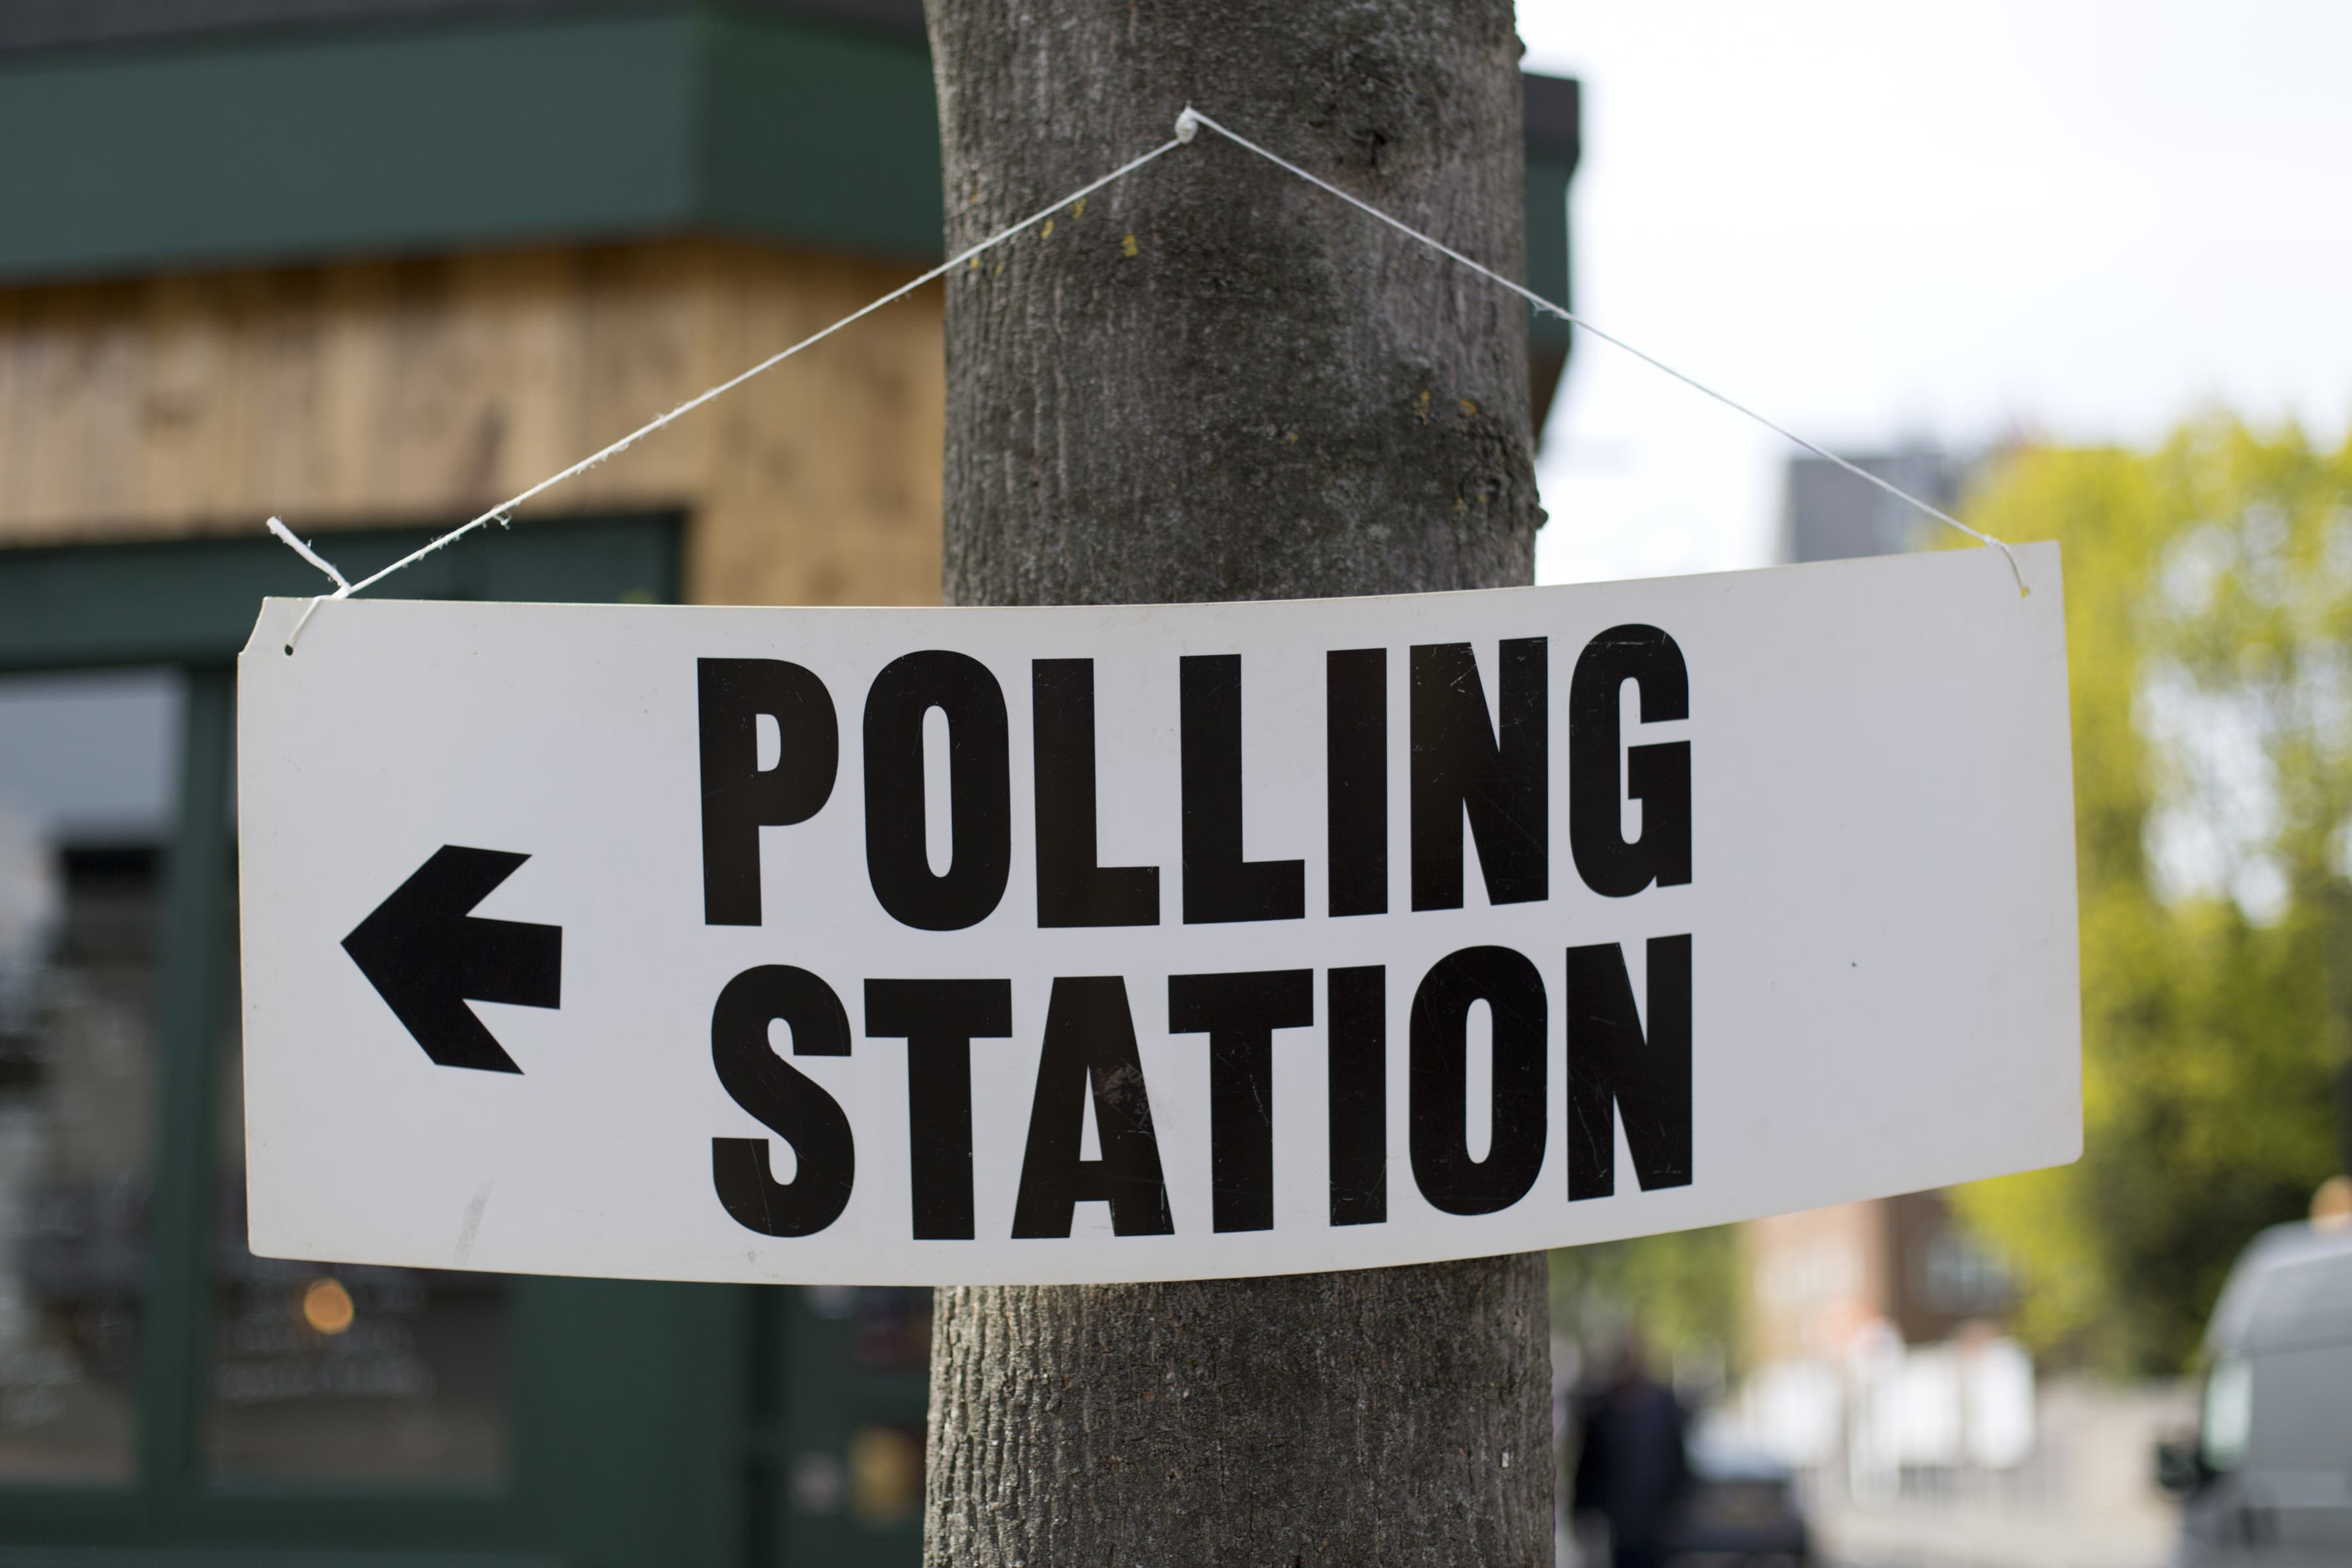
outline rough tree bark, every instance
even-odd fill
[[[1206,132],[1197,141],[950,279],[947,309],[946,597],[961,605],[1183,601],[1438,590],[1527,583],[1539,513],[1532,472],[1523,307],[1501,292]],[[937,1296],[926,1557],[931,1564],[1533,1564],[1551,1559],[1547,1312],[1541,1259],[1529,1256],[1359,1273],[1108,1288],[943,1289]],[[1187,101],[1509,274],[1523,268],[1523,141],[1511,0],[928,0],[946,165],[948,244],[961,247],[1164,139]]]

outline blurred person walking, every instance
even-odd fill
[[[1689,1483],[1685,1442],[1685,1413],[1673,1390],[1650,1375],[1645,1348],[1638,1336],[1629,1336],[1620,1348],[1606,1380],[1587,1397],[1581,1417],[1578,1459],[1573,1483],[1573,1509],[1578,1515],[1599,1514],[1607,1523],[1614,1568],[1660,1568],[1666,1559],[1670,1531]]]

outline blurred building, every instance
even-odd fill
[[[1925,1192],[1752,1221],[1741,1227],[1748,1352],[1753,1368],[1747,1411],[1766,1441],[1795,1463],[1840,1466],[1856,1494],[1882,1491],[1903,1474],[2021,1463],[2032,1448],[2033,1396],[2031,1364],[1999,1332],[2013,1294],[2003,1267],[1961,1229],[1939,1192]],[[1937,522],[1835,463],[1807,455],[1789,461],[1781,525],[1783,559],[1806,562],[1904,552],[1931,543]],[[1928,444],[1853,459],[1864,470],[1944,510],[1956,505],[1972,465]]]
[[[914,1562],[919,1545],[929,1293],[632,1283],[288,1264],[252,1258],[243,1239],[234,875],[233,660],[264,595],[315,593],[318,575],[258,530],[280,513],[356,577],[892,288],[940,256],[940,188],[931,80],[916,0],[16,0],[0,9],[0,1563],[337,1562],[595,1566]],[[942,304],[933,289],[892,307],[401,578],[404,596],[725,603],[926,603],[940,591]],[[1578,156],[1575,83],[1528,80],[1530,282],[1558,299],[1568,287],[1567,187]],[[1530,329],[1538,422],[1570,345],[1549,322]]]
[[[1939,1194],[1923,1193],[1752,1222],[1743,1229],[1751,1357],[1762,1361],[1842,1354],[1866,1326],[1885,1325],[1906,1345],[1938,1342],[1972,1321],[1996,1320],[2010,1305],[2010,1288],[2000,1265],[1962,1234]],[[1893,495],[1825,458],[1806,455],[1788,462],[1781,524],[1783,559],[1797,563],[1898,553],[1927,545],[1940,524]],[[1928,443],[1851,459],[1866,472],[1944,510],[1956,506],[1974,464]]]
[[[1897,553],[1920,548],[1940,524],[1887,492],[1824,458],[1807,455],[1789,459],[1781,519],[1781,557],[1791,563]],[[1934,446],[1921,442],[1887,453],[1851,458],[1857,468],[1947,512],[1954,508],[1973,465]]]
[[[1751,1356],[1759,1361],[1843,1355],[1866,1330],[1883,1326],[1906,1346],[1942,1342],[1969,1327],[1996,1325],[2012,1304],[2012,1284],[2003,1266],[1958,1227],[1940,1193],[1926,1192],[1751,1221],[1741,1231],[1748,1288],[1747,1325]]]

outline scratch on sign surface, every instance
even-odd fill
[[[461,1268],[467,1267],[493,1184],[491,1181],[485,1181],[467,1205],[454,1255],[455,1265]]]

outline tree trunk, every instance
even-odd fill
[[[1536,527],[1523,307],[1511,297],[1206,131],[1195,142],[951,277],[947,302],[946,597],[958,604],[1166,602],[1438,590],[1527,583]],[[1536,1564],[1551,1559],[1548,1321],[1542,1259],[1535,1255],[1357,1273],[1119,1287],[944,1289],[937,1295],[925,1554],[931,1564]],[[1523,152],[1517,45],[1510,0],[928,0],[942,123],[949,247],[961,247],[1165,139],[1186,102],[1510,275],[1523,268]]]

